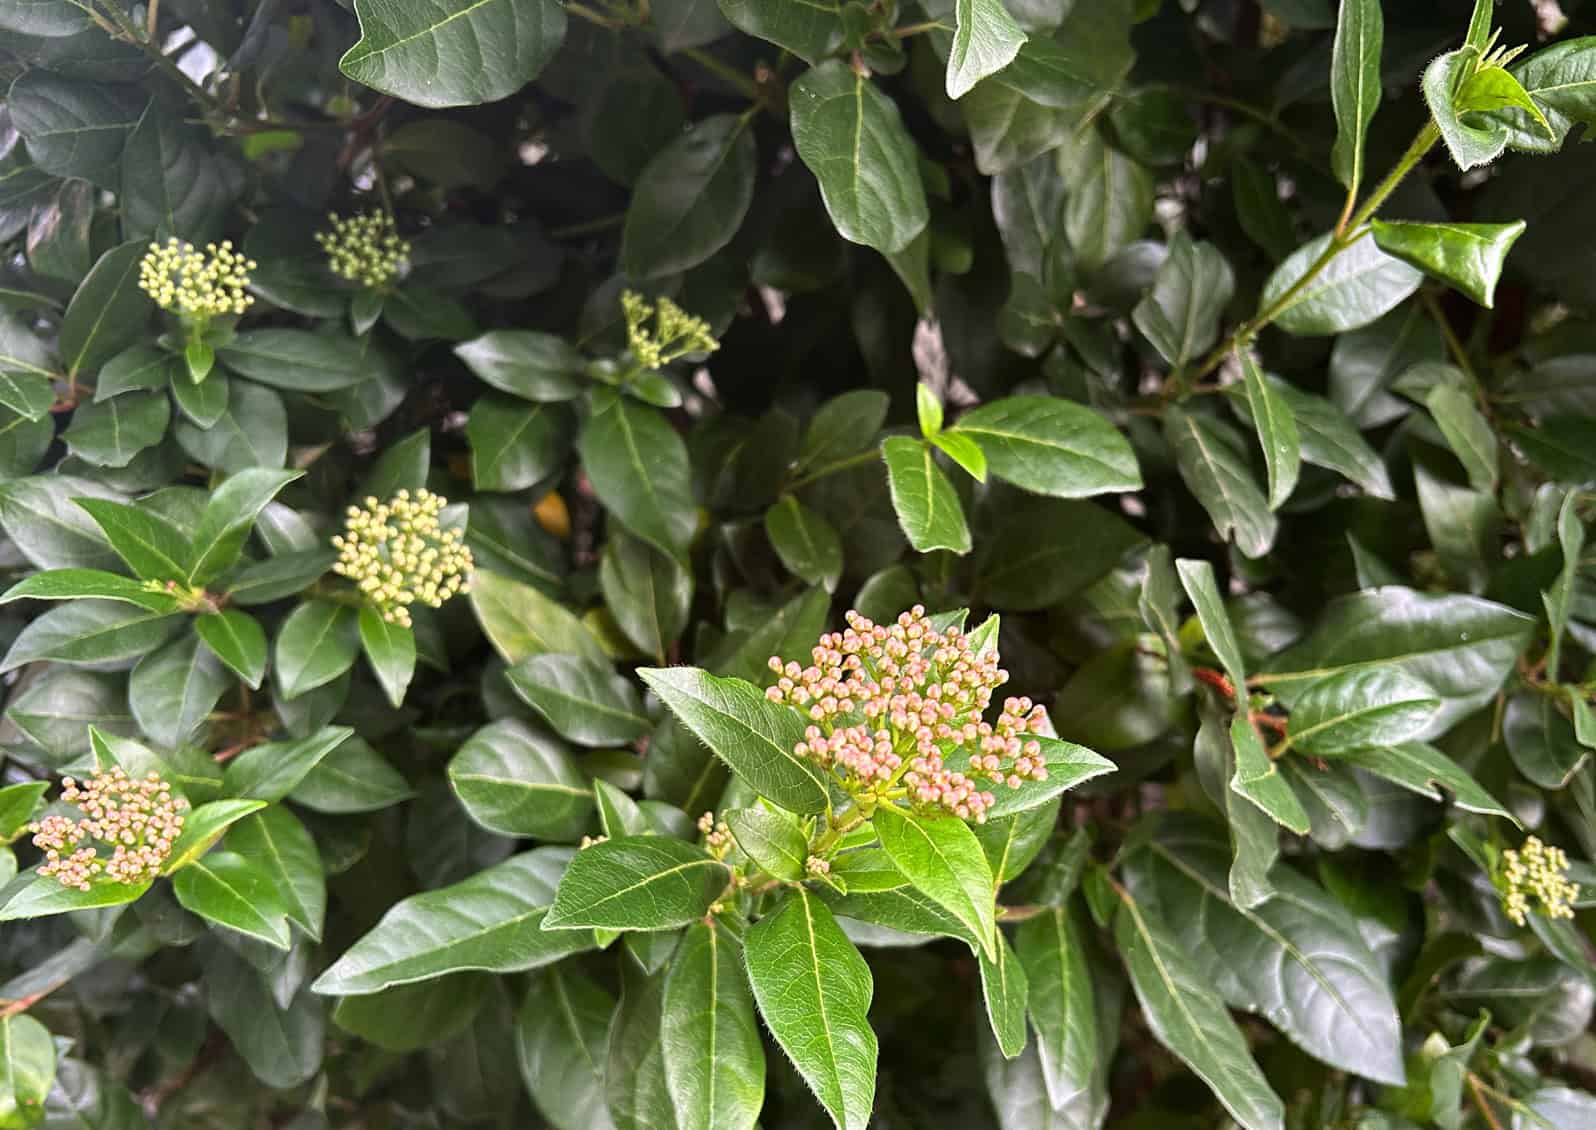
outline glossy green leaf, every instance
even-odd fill
[[[410,798],[414,793],[404,776],[360,738],[353,738],[342,743],[311,769],[289,795],[289,800],[317,812],[338,815],[378,811]]]
[[[1115,771],[1117,767],[1114,762],[1081,745],[1037,734],[1033,739],[1041,746],[1041,756],[1048,775],[1041,780],[1029,779],[1012,788],[1005,784],[993,787],[995,801],[986,811],[989,819],[996,819],[1029,811],[1044,805],[1065,792],[1096,777]],[[968,767],[967,755],[957,753],[947,758],[948,766],[962,770]]]
[[[885,253],[901,252],[928,223],[929,213],[915,147],[894,104],[875,84],[840,60],[827,60],[804,74],[788,90],[793,140],[799,155],[819,182],[825,206],[839,234],[852,242],[865,244]]]
[[[1272,309],[1280,304],[1274,323],[1287,332],[1299,336],[1322,336],[1340,333],[1370,324],[1416,291],[1423,278],[1421,271],[1381,250],[1370,232],[1364,231],[1347,246],[1336,252],[1308,283],[1297,286],[1327,250],[1331,237],[1325,234],[1309,242],[1287,257],[1268,278],[1260,298],[1260,308]]]
[[[468,815],[482,827],[501,834],[558,842],[575,840],[588,825],[593,811],[593,791],[577,769],[568,750],[556,740],[515,720],[504,718],[478,730],[448,762],[449,783]]]
[[[1498,446],[1495,433],[1467,393],[1450,385],[1437,385],[1425,396],[1425,403],[1453,452],[1464,466],[1472,486],[1479,491],[1494,491],[1498,475]]]
[[[1558,700],[1550,695],[1520,692],[1509,697],[1503,715],[1502,734],[1515,767],[1530,782],[1544,789],[1563,789],[1590,760],[1593,751],[1579,740],[1579,732],[1559,708]]]
[[[174,433],[182,449],[205,466],[225,472],[238,472],[256,468],[279,468],[287,458],[288,439],[287,414],[282,398],[274,391],[252,381],[234,380],[230,382],[227,409],[214,425],[203,429],[186,419],[177,421]]]
[[[358,625],[361,647],[389,702],[396,708],[401,706],[415,670],[416,660],[416,639],[411,627],[389,622],[377,609],[364,604],[359,610]]]
[[[37,1124],[43,1113],[43,1104],[55,1083],[57,1063],[56,1047],[49,1030],[31,1016],[19,1014],[0,1017],[0,1126],[30,1127]]]
[[[1261,681],[1289,705],[1294,704],[1310,684],[1346,670],[1398,667],[1437,692],[1444,703],[1432,723],[1434,734],[1489,702],[1511,670],[1533,627],[1533,620],[1508,607],[1465,595],[1421,593],[1395,585],[1337,598],[1326,607],[1314,629],[1303,640],[1270,659]]]
[[[1516,149],[1539,153],[1554,152],[1562,146],[1570,130],[1578,123],[1591,123],[1596,101],[1596,41],[1587,36],[1551,43],[1512,68],[1512,73],[1543,116],[1544,124],[1520,107],[1510,106],[1496,112],[1495,117],[1506,123],[1509,133],[1509,144]]]
[[[777,908],[749,929],[745,942],[746,967],[760,1014],[776,1040],[840,1130],[866,1130],[875,1096],[877,1040],[866,1019],[874,988],[869,966],[837,925],[829,910],[811,893],[800,887],[789,892]]]
[[[1311,827],[1310,818],[1303,805],[1266,751],[1255,725],[1239,712],[1231,721],[1230,736],[1235,755],[1235,769],[1229,783],[1230,790],[1248,800],[1278,824],[1300,835],[1307,834]]]
[[[74,412],[71,425],[62,436],[70,452],[77,457],[96,466],[119,468],[127,466],[140,452],[163,439],[170,416],[170,403],[164,392],[130,392],[117,397],[82,405]]]
[[[120,157],[136,113],[102,84],[65,77],[44,69],[31,69],[11,83],[7,102],[13,124],[26,144],[28,156],[39,169],[55,177],[78,177],[114,191],[119,185]]]
[[[0,603],[8,603],[19,599],[64,600],[91,598],[119,601],[153,612],[171,612],[177,609],[177,599],[166,591],[152,591],[139,581],[101,570],[68,568],[48,570],[26,576],[0,596]]]
[[[89,513],[116,551],[140,578],[158,580],[180,580],[186,576],[193,560],[195,551],[189,539],[172,523],[151,509],[97,498],[76,498],[74,503]]]
[[[271,742],[253,746],[239,754],[228,763],[224,776],[224,790],[231,795],[271,802],[279,801],[293,793],[308,776],[329,757],[348,743],[358,742],[352,729],[346,726],[326,726],[306,738],[297,741]]]
[[[1331,96],[1338,129],[1330,160],[1336,176],[1354,198],[1366,176],[1365,141],[1367,130],[1381,99],[1381,55],[1383,43],[1383,16],[1379,0],[1342,0],[1337,20],[1331,60]]]
[[[1213,345],[1219,334],[1219,319],[1234,293],[1234,275],[1223,254],[1212,243],[1194,243],[1182,230],[1171,240],[1152,287],[1133,310],[1133,321],[1168,363],[1177,367],[1193,360]]]
[[[726,246],[737,233],[752,201],[757,171],[757,155],[754,135],[747,116],[723,114],[701,119],[655,154],[639,175],[626,216],[622,237],[621,264],[628,278],[651,279],[696,267]]]
[[[1333,756],[1368,747],[1397,745],[1425,732],[1443,704],[1432,687],[1400,667],[1348,669],[1306,686],[1292,707],[1289,735],[1295,749],[1321,756]]]
[[[895,435],[882,444],[882,457],[886,464],[893,506],[904,533],[912,546],[921,553],[946,548],[960,554],[967,553],[971,546],[970,534],[958,496],[946,474],[935,463],[930,445],[920,440]]]
[[[1240,354],[1249,414],[1264,456],[1267,476],[1267,495],[1270,508],[1277,509],[1291,496],[1299,478],[1302,456],[1298,427],[1290,403],[1278,392],[1278,386],[1267,381],[1250,352]]]
[[[579,851],[561,879],[557,895],[544,922],[544,929],[565,931],[587,928],[661,930],[687,924],[702,916],[724,890],[731,876],[727,868],[695,845],[663,837],[643,836],[611,838]]]
[[[955,5],[956,28],[948,57],[945,86],[948,97],[955,100],[964,96],[977,82],[1003,69],[1012,61],[1027,37],[999,0],[959,0]]]
[[[1191,960],[1171,927],[1137,897],[1122,889],[1113,922],[1114,936],[1141,1007],[1154,1036],[1205,1081],[1233,1118],[1247,1130],[1283,1130],[1285,1108],[1254,1061],[1246,1040],[1211,983]]]
[[[514,664],[532,656],[554,652],[574,654],[605,662],[608,656],[577,616],[539,590],[493,571],[480,569],[473,573],[470,600],[480,625],[497,652],[507,663]]]
[[[1207,643],[1222,665],[1234,689],[1245,686],[1247,677],[1244,661],[1234,627],[1225,608],[1212,565],[1205,560],[1179,559],[1174,563],[1181,584],[1195,609]]]
[[[669,554],[682,558],[694,535],[698,523],[685,444],[658,410],[638,403],[634,399],[605,391],[595,396],[593,413],[579,434],[578,449],[585,470],[598,498],[632,533]]]
[[[569,849],[546,847],[516,855],[459,883],[402,899],[313,983],[313,990],[322,995],[356,996],[469,970],[505,973],[537,969],[590,946],[589,937],[574,932],[543,929],[561,872],[573,855]]]
[[[130,676],[128,690],[130,708],[141,729],[158,747],[172,748],[186,743],[233,685],[233,680],[219,660],[195,633],[185,633],[139,660]]]
[[[1028,993],[1027,972],[1000,931],[996,936],[996,957],[980,956],[981,977],[988,1021],[1002,1054],[1009,1058],[1019,1055],[1025,1048],[1028,1037],[1026,1024]]]
[[[1028,1013],[1036,1035],[1036,1046],[1048,1099],[1053,1106],[1060,1106],[1094,1074],[1099,1039],[1093,983],[1078,914],[1064,907],[1050,907],[1021,925],[1015,935],[1015,949],[1028,981]]]
[[[0,909],[0,922],[22,920],[87,910],[120,906],[137,900],[150,889],[151,883],[127,884],[104,882],[92,884],[89,891],[62,885],[58,879],[35,876],[25,881],[21,876],[6,889],[10,892]]]
[[[282,805],[273,805],[245,817],[228,830],[228,847],[259,865],[271,876],[274,887],[282,899],[287,917],[316,941],[321,937],[327,899],[326,881],[322,859],[313,837],[294,813]]]
[[[287,1090],[307,1082],[321,1069],[325,1050],[325,1004],[301,988],[282,1008],[274,998],[264,978],[249,962],[220,946],[209,953],[202,981],[209,1013],[258,1080],[270,1087]]]
[[[614,672],[610,665],[579,655],[551,653],[528,658],[509,670],[508,679],[520,697],[535,708],[551,727],[570,741],[589,746],[624,744],[638,738],[650,728],[638,696],[630,681]]]
[[[1354,751],[1345,756],[1344,760],[1411,791],[1437,801],[1449,800],[1460,808],[1517,822],[1516,818],[1471,776],[1451,759],[1432,746],[1421,742],[1404,742],[1396,745],[1370,747]]]
[[[599,583],[608,610],[631,642],[663,664],[670,645],[676,641],[687,626],[694,589],[694,576],[671,555],[666,554],[619,527],[611,531],[599,565]]]
[[[1142,480],[1135,456],[1126,440],[1106,419],[1084,406],[1060,398],[1017,396],[991,402],[966,414],[958,421],[955,431],[975,439],[985,453],[992,473],[1030,491],[1056,497],[1073,498],[1141,488]]]
[[[1392,499],[1395,493],[1389,474],[1381,458],[1358,432],[1356,427],[1338,407],[1324,398],[1307,392],[1267,373],[1264,380],[1288,404],[1297,425],[1303,461],[1336,471],[1376,498]]]
[[[803,739],[804,721],[793,709],[770,702],[753,686],[741,680],[717,677],[697,668],[639,669],[638,675],[676,717],[760,795],[795,813],[823,812],[830,802],[823,772],[817,766],[792,752]]]
[[[843,548],[838,535],[822,516],[802,504],[794,495],[786,494],[765,511],[764,528],[772,546],[788,571],[811,584],[823,586],[828,592],[834,590],[842,572]]]
[[[12,670],[32,661],[49,660],[101,670],[125,669],[175,635],[186,621],[180,616],[97,599],[71,601],[31,620],[16,637],[0,666],[0,672]]]
[[[991,961],[995,953],[994,879],[979,842],[964,821],[954,817],[921,818],[889,804],[878,808],[872,820],[886,855],[911,884],[957,918],[978,941],[980,951]]]
[[[765,1059],[752,994],[738,944],[724,928],[698,923],[689,928],[673,958],[665,980],[661,1024],[661,1042],[665,1075],[678,1124],[714,1130],[750,1130],[757,1120],[764,1102]]]
[[[210,802],[199,806],[187,814],[182,832],[173,843],[171,851],[162,868],[162,875],[173,875],[194,864],[214,846],[232,825],[266,807],[266,801],[251,799],[229,799]]]
[[[358,0],[355,6],[362,36],[342,57],[339,68],[347,77],[402,100],[428,107],[475,105],[506,98],[537,77],[564,41],[567,18],[563,8],[552,0],[442,0],[419,7],[390,0]]]
[[[580,353],[562,338],[550,334],[521,330],[495,330],[453,347],[454,354],[481,380],[502,392],[534,402],[568,401],[575,398],[582,389],[581,373],[585,363]]]
[[[231,371],[267,386],[298,392],[330,392],[360,383],[371,376],[372,368],[364,349],[353,338],[289,329],[259,329],[242,331],[218,350],[218,359]]]
[[[775,878],[798,880],[805,876],[808,853],[807,841],[797,820],[792,815],[759,807],[729,810],[723,815],[739,847],[760,868]]]
[[[274,668],[285,697],[293,698],[338,678],[353,665],[360,645],[358,615],[353,608],[324,600],[309,600],[296,607],[279,629],[274,649]]]
[[[1374,240],[1381,249],[1450,284],[1481,306],[1493,307],[1496,286],[1509,251],[1527,226],[1524,221],[1501,224],[1482,224],[1391,222],[1375,219],[1371,224]]]
[[[179,903],[187,910],[211,922],[281,949],[288,949],[291,937],[284,904],[269,870],[262,864],[230,851],[217,851],[184,866],[174,877],[173,889]]]
[[[301,472],[259,468],[244,470],[230,476],[212,492],[192,536],[195,554],[187,579],[189,584],[206,584],[236,563],[259,515],[284,487],[301,477]]]
[[[608,993],[592,980],[564,966],[555,966],[533,976],[516,1021],[516,1045],[522,1078],[540,1113],[558,1130],[614,1130],[605,1102],[606,1044],[615,1003]]]
[[[259,689],[265,676],[268,654],[268,645],[264,629],[254,617],[236,609],[225,609],[219,612],[199,615],[193,623],[198,636],[223,664],[253,689]]]
[[[1144,850],[1132,856],[1125,868],[1126,883],[1138,906],[1165,922],[1180,953],[1206,985],[1212,985],[1230,1005],[1262,1015],[1300,1046],[1333,1066],[1396,1086],[1405,1081],[1400,1023],[1393,994],[1347,909],[1317,886],[1288,868],[1275,874],[1276,897],[1249,911],[1231,905],[1225,878],[1229,854],[1227,844],[1199,821],[1188,818],[1166,820]]]
[[[1262,557],[1273,545],[1278,525],[1265,494],[1259,489],[1243,456],[1234,444],[1232,436],[1209,418],[1171,408],[1165,414],[1164,433],[1175,455],[1182,479],[1204,507],[1222,537],[1233,538],[1241,552],[1250,557]]]
[[[1151,219],[1156,183],[1151,171],[1103,141],[1097,130],[1086,131],[1071,155],[1075,170],[1065,202],[1065,231],[1081,270],[1089,276],[1101,270],[1114,256],[1142,234]],[[1063,131],[1066,137],[1074,135],[1077,128],[1073,116],[1066,116]]]

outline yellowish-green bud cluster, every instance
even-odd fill
[[[152,243],[141,262],[139,285],[157,305],[187,321],[204,321],[214,316],[243,314],[254,299],[245,292],[250,282],[248,272],[256,268],[258,263],[235,252],[230,241],[207,245],[202,253],[191,244],[172,238],[164,245]]]
[[[344,217],[329,213],[330,229],[316,233],[316,241],[327,254],[329,268],[340,277],[371,289],[383,289],[404,270],[411,250],[410,243],[398,235],[392,215],[385,211],[356,214]]]
[[[349,507],[344,533],[331,539],[340,556],[333,570],[355,582],[366,600],[381,612],[388,623],[411,626],[410,605],[417,603],[437,608],[459,592],[469,591],[468,578],[474,561],[458,530],[443,530],[438,519],[448,500],[423,488],[414,492],[403,490],[385,503],[371,496],[362,507]]]
[[[1503,851],[1500,884],[1503,891],[1503,907],[1509,918],[1519,926],[1525,926],[1529,913],[1536,911],[1551,919],[1573,918],[1573,903],[1580,895],[1580,886],[1566,878],[1569,862],[1566,855],[1560,848],[1546,845],[1535,836],[1529,836],[1520,849]]]
[[[720,347],[706,321],[688,314],[670,299],[662,297],[653,305],[635,292],[625,291],[621,298],[627,331],[629,349],[646,370],[658,370],[668,363],[688,354],[713,352]],[[647,324],[651,317],[655,321],[652,331]]]

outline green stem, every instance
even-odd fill
[[[1292,130],[1286,126],[1271,112],[1242,100],[1219,93],[1172,83],[1153,83],[1140,88],[1164,91],[1175,96],[1224,108],[1256,122],[1288,141],[1301,153],[1310,152],[1310,146]]]
[[[602,27],[613,30],[618,29],[623,26],[621,21],[604,15],[581,3],[566,3],[566,12]]]
[[[940,20],[929,20],[892,29],[889,34],[893,39],[902,39],[936,30],[953,30]]]
[[[1323,251],[1296,282],[1256,315],[1238,327],[1212,350],[1195,373],[1193,380],[1199,380],[1216,369],[1226,356],[1247,343],[1291,305],[1337,255],[1365,235],[1363,229],[1379,208],[1440,138],[1439,130],[1432,121],[1422,128],[1398,162],[1351,217],[1343,230],[1332,234]]]
[[[679,53],[706,71],[732,86],[745,96],[757,103],[763,101],[764,93],[760,87],[753,79],[732,67],[705,51],[695,48],[686,48]]]
[[[879,459],[879,448],[873,447],[863,452],[824,464],[789,482],[785,489],[791,491],[832,474]]]
[[[868,817],[861,807],[856,807],[840,822],[832,826],[811,848],[811,854],[825,859],[828,853],[846,834],[864,823]]]

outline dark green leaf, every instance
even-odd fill
[[[357,0],[355,5],[362,36],[340,59],[340,70],[351,79],[408,102],[431,108],[481,104],[506,98],[537,77],[563,43],[567,19],[563,7],[552,0],[442,0],[419,8],[382,0]]]
[[[553,652],[577,654],[602,662],[608,662],[606,654],[579,618],[537,589],[488,570],[480,569],[473,573],[470,601],[485,635],[507,663],[514,664],[532,656]]]
[[[1139,1002],[1154,1036],[1207,1083],[1237,1122],[1248,1130],[1281,1130],[1284,1125],[1284,1107],[1253,1059],[1246,1040],[1226,1009],[1224,1001],[1189,958],[1183,945],[1152,907],[1142,906],[1140,899],[1121,888],[1119,907],[1114,918],[1114,935]]]
[[[687,627],[694,588],[694,577],[672,555],[666,554],[628,533],[623,527],[612,530],[599,565],[599,581],[607,608],[629,640],[658,661],[664,663],[667,651]]]
[[[195,629],[199,637],[222,662],[253,689],[259,689],[265,674],[268,650],[264,629],[254,617],[235,609],[228,609],[217,613],[208,613],[195,618]]]
[[[308,600],[296,607],[279,629],[274,650],[274,668],[286,698],[293,698],[336,679],[353,665],[360,646],[358,616],[353,608],[327,600]]]
[[[15,639],[0,667],[0,673],[37,660],[50,660],[102,670],[125,669],[173,636],[184,624],[181,616],[98,599],[83,599],[64,604],[29,622]]]
[[[241,332],[218,350],[218,357],[226,367],[239,375],[275,388],[305,392],[329,392],[357,384],[372,376],[373,366],[362,347],[353,338],[289,329],[261,329]]]
[[[839,60],[829,60],[811,69],[788,89],[792,134],[799,155],[819,181],[825,206],[841,236],[889,254],[902,251],[927,224],[929,214],[915,147],[903,125],[895,104],[870,81]]]
[[[747,116],[724,114],[703,119],[656,154],[640,174],[626,215],[621,252],[621,266],[628,277],[641,280],[660,277],[696,267],[726,246],[736,234],[753,198],[757,160],[755,140]]]
[[[1367,230],[1329,258],[1327,263],[1310,282],[1286,297],[1328,249],[1331,237],[1327,234],[1314,239],[1288,256],[1270,276],[1260,298],[1260,307],[1273,309],[1276,303],[1282,303],[1274,321],[1283,331],[1300,336],[1321,336],[1345,332],[1369,324],[1399,304],[1417,289],[1423,278],[1421,271],[1383,252]]]
[[[552,728],[569,740],[583,745],[598,746],[625,744],[647,732],[649,725],[637,694],[629,680],[615,673],[609,665],[580,655],[550,653],[529,658],[509,670],[508,677],[516,692],[542,715]]]
[[[1218,335],[1219,319],[1234,293],[1234,275],[1224,256],[1212,243],[1195,243],[1182,231],[1172,238],[1151,290],[1143,297],[1132,313],[1136,325],[1171,366],[1184,365],[1212,346]]]
[[[313,991],[325,995],[362,995],[467,970],[509,973],[542,967],[591,945],[589,938],[572,932],[542,930],[561,872],[571,858],[570,849],[546,847],[519,854],[460,883],[415,895],[396,903],[379,922],[313,983]]]
[[[765,512],[764,525],[767,536],[787,570],[808,583],[824,587],[828,592],[834,590],[842,572],[843,562],[842,544],[834,529],[819,514],[805,506],[793,495],[785,494]]]
[[[93,569],[55,569],[31,574],[15,584],[0,597],[0,604],[20,599],[65,600],[84,598],[96,598],[119,601],[155,612],[171,612],[177,609],[177,598],[164,590],[152,591],[141,582],[120,575]]]
[[[996,935],[996,958],[979,955],[983,992],[989,1024],[1004,1057],[1013,1058],[1024,1050],[1028,1037],[1026,1023],[1028,995],[1027,973],[1001,932]]]
[[[301,472],[259,468],[243,470],[230,476],[212,491],[193,534],[195,558],[186,580],[191,584],[206,584],[236,563],[258,515],[286,485],[301,477]]]
[[[563,339],[550,334],[518,330],[495,330],[454,347],[453,352],[481,380],[502,392],[535,402],[574,400],[583,387],[581,377],[584,361],[581,355]]]
[[[588,824],[592,811],[592,792],[561,744],[517,721],[505,719],[478,730],[449,761],[449,782],[469,816],[486,829],[506,835],[529,836],[558,842],[574,840]]]
[[[1344,670],[1307,686],[1293,704],[1289,734],[1293,747],[1320,756],[1333,756],[1364,748],[1393,746],[1426,732],[1442,705],[1439,697],[1427,684],[1401,668],[1371,667]]]
[[[992,473],[1025,489],[1050,496],[1070,498],[1141,489],[1142,478],[1129,443],[1106,419],[1084,406],[1060,398],[1017,396],[991,402],[966,414],[958,422],[954,431],[974,438],[981,445]]]
[[[578,446],[584,468],[600,501],[633,533],[667,553],[681,558],[692,539],[698,523],[685,444],[658,410],[606,390],[594,396],[594,412],[581,431]]]
[[[97,466],[118,468],[126,466],[141,451],[159,442],[163,438],[170,415],[170,403],[163,392],[133,392],[106,400],[82,405],[74,412],[71,425],[62,437],[72,455]]]
[[[560,965],[537,974],[530,982],[525,1001],[517,1016],[516,1043],[522,1078],[540,1113],[558,1130],[613,1130],[605,1103],[604,1084],[607,1039],[615,1002],[603,988],[583,975]]]
[[[128,242],[114,248],[102,255],[74,293],[60,326],[59,347],[63,362],[70,373],[93,370],[141,339],[152,306],[137,284],[138,264],[148,249],[144,242]],[[12,109],[15,120],[16,107],[13,101]]]
[[[1289,403],[1274,384],[1266,380],[1251,354],[1243,352],[1241,356],[1245,390],[1250,416],[1264,455],[1267,474],[1269,506],[1276,510],[1287,500],[1297,484],[1302,456],[1297,423]]]
[[[559,890],[545,922],[545,930],[569,930],[587,928],[658,930],[684,925],[702,916],[725,888],[730,876],[728,869],[698,846],[658,836],[608,838],[578,852],[561,880]]]
[[[1181,477],[1207,511],[1220,535],[1234,539],[1238,548],[1248,557],[1259,557],[1268,552],[1274,543],[1278,521],[1229,435],[1212,419],[1171,408],[1165,413],[1164,433],[1174,452]]]
[[[241,820],[228,830],[228,846],[259,865],[271,875],[274,887],[282,898],[288,918],[316,941],[321,937],[326,901],[326,884],[322,860],[312,835],[290,810],[280,805],[272,805]]]
[[[390,703],[396,708],[402,706],[406,692],[414,674],[416,662],[416,639],[412,628],[388,621],[382,613],[369,605],[360,607],[358,621],[360,642],[371,668]]]
[[[1338,129],[1331,160],[1336,177],[1354,198],[1365,177],[1365,135],[1381,98],[1381,55],[1383,43],[1383,16],[1379,0],[1342,0],[1336,25],[1331,64],[1331,95]]]
[[[196,634],[186,633],[162,647],[149,653],[134,668],[128,685],[129,703],[134,717],[145,734],[159,747],[170,748],[185,744],[204,721],[233,683],[222,664]]]
[[[30,69],[12,82],[7,100],[12,124],[25,141],[29,157],[38,168],[55,177],[81,177],[113,192],[119,185],[120,157],[135,115],[104,85],[67,78],[44,69]]]

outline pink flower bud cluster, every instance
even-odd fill
[[[705,846],[714,857],[721,860],[730,852],[734,841],[728,824],[723,821],[718,821],[712,811],[707,811],[699,817],[696,827],[705,838]]]
[[[96,774],[80,786],[72,777],[63,778],[62,801],[75,805],[84,816],[76,821],[54,814],[29,826],[33,844],[45,852],[45,861],[37,871],[42,877],[54,877],[64,886],[88,892],[94,879],[103,876],[108,882],[139,884],[157,878],[183,828],[188,801],[172,795],[171,786],[153,772],[141,780],[135,780],[119,767]]]
[[[779,676],[766,698],[802,711],[811,722],[795,752],[841,774],[854,788],[883,791],[901,781],[910,802],[924,809],[937,809],[981,823],[996,797],[980,787],[980,778],[1015,789],[1025,780],[1044,780],[1048,774],[1037,735],[1047,732],[1046,711],[1026,698],[1008,698],[995,724],[984,720],[995,690],[1008,680],[994,649],[979,654],[959,627],[937,628],[918,605],[889,625],[876,624],[853,610],[847,613],[847,630],[821,636],[807,667],[772,656],[768,665]],[[945,760],[960,751],[969,754],[968,773],[948,768]]]

